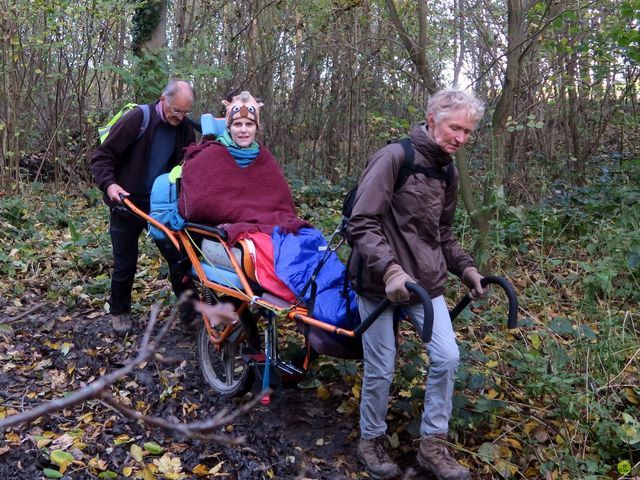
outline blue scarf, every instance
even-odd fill
[[[225,146],[241,168],[248,167],[258,155],[260,151],[259,145],[254,140],[249,147],[243,148],[237,145],[232,139],[229,132],[226,128],[224,134],[217,137],[217,141],[221,144]]]

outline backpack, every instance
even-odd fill
[[[392,140],[387,143],[400,143],[404,151],[404,159],[394,186],[394,192],[398,191],[404,184],[409,176],[420,174],[445,182],[448,188],[453,180],[454,167],[452,162],[446,168],[430,167],[422,167],[414,164],[415,153],[409,137],[399,140]],[[342,232],[346,232],[346,227],[351,216],[357,192],[357,184],[347,193],[343,202],[342,213],[342,222],[341,224]]]
[[[101,144],[105,141],[113,125],[115,125],[121,117],[134,108],[139,107],[143,113],[143,120],[138,134],[136,138],[138,140],[143,136],[148,126],[150,118],[150,114],[149,105],[146,104],[140,105],[133,103],[128,103],[117,113],[114,116],[106,125],[98,128],[99,139]]]

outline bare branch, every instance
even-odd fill
[[[156,335],[152,336],[157,324],[160,308],[159,304],[155,304],[151,310],[150,319],[145,329],[138,354],[123,367],[98,379],[66,397],[56,399],[27,411],[6,418],[0,422],[0,431],[23,424],[27,424],[39,418],[84,402],[93,399],[97,398],[107,405],[129,418],[153,426],[180,433],[190,437],[196,437],[210,439],[220,442],[234,444],[241,443],[244,439],[240,437],[228,437],[223,435],[211,434],[212,431],[230,423],[236,418],[250,410],[258,402],[262,395],[257,396],[254,400],[231,412],[224,409],[209,420],[190,423],[173,423],[159,417],[148,416],[127,407],[116,400],[107,390],[121,378],[130,374],[137,368],[155,356],[158,346],[173,324],[177,315],[178,307],[173,309],[168,319],[162,326]],[[186,300],[182,297],[178,305]]]
[[[155,353],[155,344],[150,344],[149,339],[157,321],[159,306],[155,305],[152,309],[149,322],[145,330],[142,344],[142,348],[136,358],[128,363],[123,367],[89,384],[77,391],[63,398],[56,399],[32,409],[6,418],[0,422],[0,431],[18,425],[31,422],[43,416],[84,402],[93,398],[99,397],[104,390],[145,362]],[[165,326],[172,324],[177,314],[173,311]]]

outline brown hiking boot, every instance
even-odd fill
[[[398,466],[391,459],[387,452],[388,444],[385,434],[370,440],[360,439],[357,446],[357,455],[359,459],[365,466],[366,470],[372,478],[379,480],[385,480],[392,479],[399,476],[402,472]]]
[[[131,331],[132,327],[132,323],[130,315],[131,314],[125,313],[121,314],[115,314],[111,316],[111,321],[112,327],[115,333],[120,336],[124,336]]]
[[[419,449],[417,456],[417,462],[423,468],[429,471],[436,476],[438,480],[470,480],[470,473],[468,469],[457,462],[453,457],[448,447],[445,435],[424,437],[420,442]]]

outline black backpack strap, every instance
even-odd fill
[[[139,105],[143,113],[143,118],[139,132],[137,136],[137,140],[141,139],[144,135],[148,127],[150,120],[150,109],[148,104],[141,104],[143,105]]]
[[[452,161],[447,165],[446,170],[446,179],[445,177],[446,186],[449,187],[453,182],[454,175],[454,171],[455,167],[454,166],[454,162]]]
[[[445,181],[447,187],[449,187],[453,181],[454,167],[453,162],[449,163],[446,167],[428,167],[418,166],[414,164],[415,153],[410,138],[405,138],[397,142],[402,145],[404,152],[404,160],[394,186],[394,192],[403,186],[409,176],[417,174],[422,174],[430,178],[436,179],[440,181]]]
[[[412,143],[410,138],[406,137],[398,142],[403,148],[404,154],[404,159],[396,180],[394,187],[394,192],[400,189],[406,181],[409,176],[415,172],[413,172],[414,164],[414,158],[415,154]]]
[[[185,117],[185,118],[188,124],[190,124],[194,130],[199,131],[197,132],[202,133],[202,126],[200,122],[194,119],[189,116]]]

